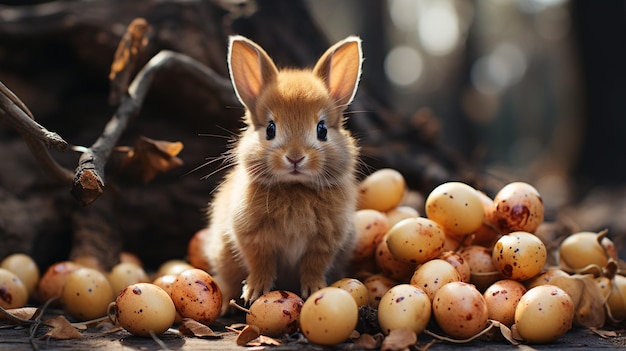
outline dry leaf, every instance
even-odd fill
[[[508,341],[512,344],[515,345],[519,345],[519,341],[516,341],[510,328],[509,328],[505,325],[499,322],[491,320],[490,323],[491,323],[500,330],[501,335]]]
[[[183,165],[181,158],[176,157],[183,148],[182,142],[174,142],[155,140],[142,136],[136,142],[133,148],[128,149],[126,159],[122,161],[122,167],[127,173],[133,177],[139,178],[145,183],[149,182],[160,172],[165,172]]]
[[[261,336],[260,329],[256,326],[252,325],[248,325],[241,331],[236,339],[236,344],[240,346],[244,346],[248,344],[250,342],[260,337]]]
[[[245,327],[249,325],[245,323],[234,323],[230,325],[225,328],[238,333],[245,328]],[[235,300],[230,300],[233,301]]]
[[[603,338],[608,338],[617,337],[618,335],[619,334],[615,331],[604,330],[595,328],[589,328],[591,331]]]
[[[513,324],[510,329],[511,333],[511,337],[515,340],[519,340],[522,341],[524,340],[519,333],[515,324]]]
[[[260,335],[256,340],[258,341],[252,341],[246,344],[246,346],[279,346],[283,344],[278,340],[264,335]]]
[[[604,299],[599,287],[596,283],[592,275],[587,275],[576,274],[569,276],[555,277],[549,283],[559,287],[568,293],[574,302],[575,312],[575,316],[574,320],[575,324],[590,328],[597,328],[602,327],[605,323],[606,315],[604,307]]]
[[[77,339],[82,338],[82,334],[74,327],[70,323],[64,316],[59,316],[45,321],[42,323],[53,328],[40,338],[42,339],[49,338],[60,340]]]
[[[351,348],[356,349],[367,349],[369,350],[378,349],[381,347],[383,338],[382,334],[377,334],[373,336],[369,334],[361,334],[354,342]]]
[[[214,338],[221,338],[222,334],[215,333],[212,329],[205,325],[190,318],[184,318],[181,323],[178,329],[180,334],[187,336],[201,337]]]
[[[417,343],[417,336],[415,332],[411,330],[404,328],[391,330],[389,334],[382,342],[381,351],[387,351],[406,350]]]
[[[9,309],[5,311],[15,317],[25,320],[33,320],[42,312],[38,308],[32,307],[21,307],[23,308]],[[10,320],[10,317],[0,314],[0,320]]]

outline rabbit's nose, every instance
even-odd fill
[[[286,159],[295,166],[296,166],[301,162],[303,161],[305,157],[303,156],[298,158],[294,158],[287,156],[286,155]]]

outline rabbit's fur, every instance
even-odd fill
[[[228,61],[231,79],[239,99],[246,108],[245,121],[247,126],[231,151],[231,161],[234,165],[218,188],[209,210],[209,233],[205,247],[211,271],[222,291],[225,313],[231,299],[241,296],[247,303],[276,288],[291,290],[305,298],[313,292],[326,286],[331,272],[339,273],[349,259],[355,241],[353,221],[358,193],[355,171],[359,151],[355,141],[344,127],[344,110],[354,97],[360,76],[362,61],[361,41],[356,37],[348,37],[328,49],[312,70],[278,70],[271,59],[260,46],[242,36],[233,36],[230,40]]]

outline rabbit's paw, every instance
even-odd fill
[[[314,280],[307,281],[303,281],[301,287],[301,296],[304,300],[305,299],[313,293],[327,286],[325,279],[322,276],[321,278]]]
[[[271,281],[263,282],[257,279],[252,279],[251,280],[249,276],[244,283],[242,289],[242,293],[241,297],[247,305],[249,305],[262,295],[271,291],[272,285]]]

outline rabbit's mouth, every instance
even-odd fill
[[[286,175],[289,177],[287,178],[293,180],[291,181],[302,182],[306,182],[310,175],[307,171],[307,170],[302,167],[298,165],[294,165],[288,169],[287,170]]]

